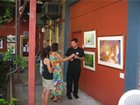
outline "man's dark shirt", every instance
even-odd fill
[[[80,57],[84,57],[84,50],[81,48],[79,47],[75,49],[73,48],[69,48],[66,53],[66,56],[70,56],[71,54],[75,54]],[[68,63],[68,69],[69,67],[72,68],[70,67],[75,68],[80,68],[81,66],[81,61],[78,59],[73,59],[71,62],[71,59]]]

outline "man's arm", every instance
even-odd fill
[[[60,63],[65,62],[71,59],[76,55],[74,54],[73,54],[69,56],[64,58],[62,57],[58,54],[56,54],[56,57]]]

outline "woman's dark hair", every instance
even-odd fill
[[[52,46],[52,51],[58,51],[58,43],[53,43]]]
[[[43,48],[41,56],[42,59],[47,58],[45,57],[49,58],[49,54],[51,50],[51,48],[52,47],[48,46],[44,48]]]

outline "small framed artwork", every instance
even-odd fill
[[[84,58],[85,56],[85,58],[83,62],[84,69],[85,68],[86,68],[90,70],[95,71],[95,52],[84,51],[86,52],[84,52],[85,54]]]
[[[121,69],[123,69],[123,36],[113,36],[109,37],[98,37],[98,64],[100,64],[116,68]]]
[[[96,48],[96,31],[94,30],[92,31],[88,31],[84,32],[84,47],[87,48]]]
[[[16,36],[12,35],[8,35],[7,38],[7,42],[10,43],[15,43],[16,41]]]
[[[0,38],[0,49],[3,49],[3,38]]]
[[[15,54],[15,50],[16,44],[14,43],[7,43],[7,49],[12,49],[12,54]]]

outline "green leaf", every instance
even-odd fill
[[[0,104],[4,105],[8,105],[8,101],[7,101],[4,99],[0,99]]]
[[[8,61],[12,59],[13,58],[12,51],[13,53],[13,48],[10,49],[9,48],[7,52],[5,52],[3,60],[6,61]]]

